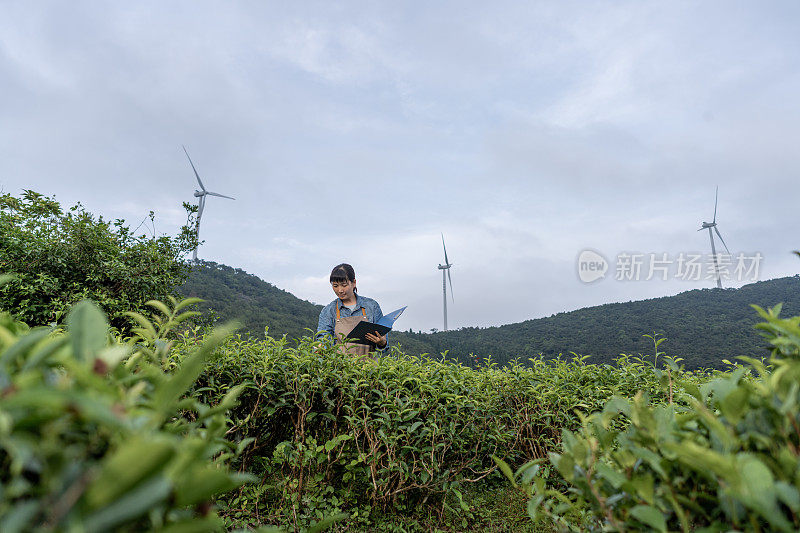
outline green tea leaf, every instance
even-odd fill
[[[165,415],[171,411],[178,400],[198,378],[207,360],[220,343],[235,330],[235,325],[227,325],[215,330],[202,346],[190,356],[183,360],[179,368],[170,379],[159,387],[155,394],[155,404],[161,411]]]
[[[739,422],[743,416],[748,399],[748,391],[743,387],[739,387],[727,394],[719,404],[722,414],[729,419],[731,423],[735,424]]]
[[[174,455],[174,445],[165,438],[150,438],[139,437],[124,442],[117,451],[106,459],[98,476],[89,487],[86,495],[87,501],[91,507],[95,509],[103,507],[160,470]]]
[[[23,337],[0,354],[0,365],[4,366],[10,364],[20,355],[28,351],[32,348],[39,342],[44,339],[49,335],[49,330],[45,328],[33,330]]]
[[[220,518],[194,518],[183,520],[179,522],[170,524],[163,528],[158,528],[157,533],[189,533],[212,532],[221,531],[224,524]],[[283,531],[276,527],[275,531],[283,533]]]
[[[144,515],[158,503],[166,500],[172,489],[172,485],[169,480],[162,476],[156,476],[152,479],[120,497],[104,508],[88,516],[83,525],[87,533],[96,533],[112,530],[116,525],[136,517]]]
[[[36,501],[30,501],[26,502],[19,502],[13,505],[12,509],[4,515],[0,521],[0,530],[4,533],[20,533],[33,530],[31,523],[40,510],[40,504]]]
[[[660,532],[666,532],[667,530],[666,521],[662,513],[657,509],[651,506],[645,505],[637,505],[631,509],[630,514],[643,523]]]
[[[518,487],[516,481],[514,478],[513,473],[509,465],[504,461],[500,459],[494,455],[490,456],[500,469],[503,474],[508,478],[514,487]]]
[[[235,473],[229,473],[213,467],[207,467],[201,469],[197,469],[184,476],[176,485],[176,501],[179,506],[187,506],[212,499],[216,495],[235,489],[245,483],[254,481],[258,479],[253,476]]]
[[[85,361],[93,358],[106,346],[109,326],[104,313],[96,304],[88,300],[84,300],[72,307],[67,319],[67,324],[72,342],[74,358]]]
[[[308,529],[308,533],[320,533],[326,530],[336,523],[340,522],[350,517],[345,513],[341,513],[331,516],[327,517],[321,520],[312,526]]]

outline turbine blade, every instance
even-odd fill
[[[449,263],[447,256],[445,244],[443,236],[443,232],[442,235],[442,239],[444,254],[445,261],[445,265],[448,265]]]
[[[721,235],[719,231],[715,225],[714,230],[728,253],[729,255],[730,253],[730,252]]]
[[[453,291],[452,286],[452,282],[450,274],[450,270],[448,267],[447,271],[447,275],[450,286],[451,292],[451,299],[454,303]]]
[[[223,195],[218,193],[210,192],[206,192],[207,195],[211,195],[225,198],[233,200],[235,200],[235,198]]]
[[[714,216],[712,222],[713,223],[717,222],[716,221],[717,204],[718,196],[718,187],[717,185],[715,192],[715,201]]]
[[[185,147],[186,146],[182,146],[189,160],[194,172],[202,190],[205,192],[206,190],[192,161]]]

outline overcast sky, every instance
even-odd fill
[[[441,233],[452,263],[453,300],[449,302],[449,327],[498,325],[609,302],[642,299],[716,285],[712,279],[678,280],[674,263],[667,279],[615,280],[619,253],[644,254],[643,279],[651,252],[675,262],[681,253],[711,253],[708,232],[696,230],[713,218],[715,185],[720,187],[717,223],[731,253],[760,254],[759,280],[798,273],[798,195],[800,184],[800,3],[796,2],[323,2],[192,2],[0,2],[0,188],[15,195],[27,187],[109,218],[123,218],[136,227],[150,210],[156,211],[156,232],[174,234],[186,218],[180,203],[193,200],[196,182],[180,145],[185,144],[207,188],[237,199],[209,198],[201,226],[200,257],[244,269],[304,299],[323,304],[334,298],[327,279],[331,268],[343,260],[355,266],[360,293],[377,299],[385,312],[408,304],[398,328],[442,328]],[[605,278],[589,284],[580,281],[575,260],[583,249],[597,250],[610,263]]]

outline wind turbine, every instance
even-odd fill
[[[717,287],[722,288],[717,257],[712,229],[717,235],[728,253],[730,253],[717,227],[716,218],[718,191],[718,186],[715,193],[715,201],[714,216],[711,223],[703,222],[701,227],[698,231],[708,229],[710,239],[711,243],[712,255],[714,262],[717,279]]]
[[[447,279],[450,283],[451,300],[453,298],[452,291],[452,281],[450,275],[450,268],[453,264],[448,261],[444,239],[442,233],[442,240],[444,253],[445,265],[439,264],[438,269],[442,270],[443,280],[443,303],[444,325],[444,331],[447,331],[447,304],[446,295],[447,293],[446,288],[445,271]]]
[[[201,189],[202,190],[195,190],[194,196],[199,198],[198,209],[198,213],[196,221],[196,232],[198,240],[198,247],[199,245],[199,231],[200,223],[205,203],[206,195],[222,197],[233,200],[236,200],[234,198],[213,192],[207,191],[184,145],[183,147],[184,151],[188,158]],[[193,252],[193,261],[197,263],[197,245]]]

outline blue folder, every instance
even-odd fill
[[[374,345],[370,341],[366,339],[366,334],[378,332],[380,335],[384,335],[392,329],[394,323],[407,307],[407,306],[385,315],[375,323],[369,322],[364,320],[357,323],[351,332],[347,334],[347,341],[359,344]]]

